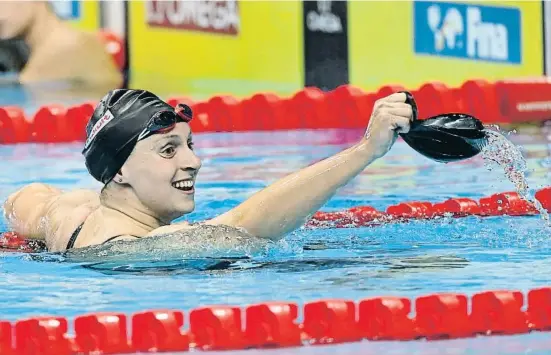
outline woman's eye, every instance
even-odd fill
[[[167,156],[172,156],[174,155],[176,151],[174,147],[165,147],[161,152],[162,155]]]
[[[188,143],[188,147],[192,150],[193,150],[194,144],[193,142],[189,141]]]

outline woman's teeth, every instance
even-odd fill
[[[194,182],[189,180],[187,181],[180,181],[172,184],[173,186],[174,187],[180,190],[190,190],[193,188],[194,184]]]

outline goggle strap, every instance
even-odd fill
[[[184,104],[179,103],[175,108],[175,113],[186,122],[188,122],[192,120],[192,111],[190,107]]]

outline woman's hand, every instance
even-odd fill
[[[375,102],[370,120],[364,136],[362,139],[363,143],[367,145],[374,158],[379,158],[383,156],[390,150],[396,139],[399,133],[408,133],[413,116],[413,111],[412,106],[406,103],[406,93],[394,93]]]

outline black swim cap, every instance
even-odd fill
[[[83,152],[86,166],[91,175],[97,180],[106,184],[115,176],[129,157],[137,142],[139,134],[143,131],[151,117],[157,112],[165,110],[174,111],[174,108],[152,93],[144,90],[117,89],[110,92],[101,99],[86,127],[87,137]]]

